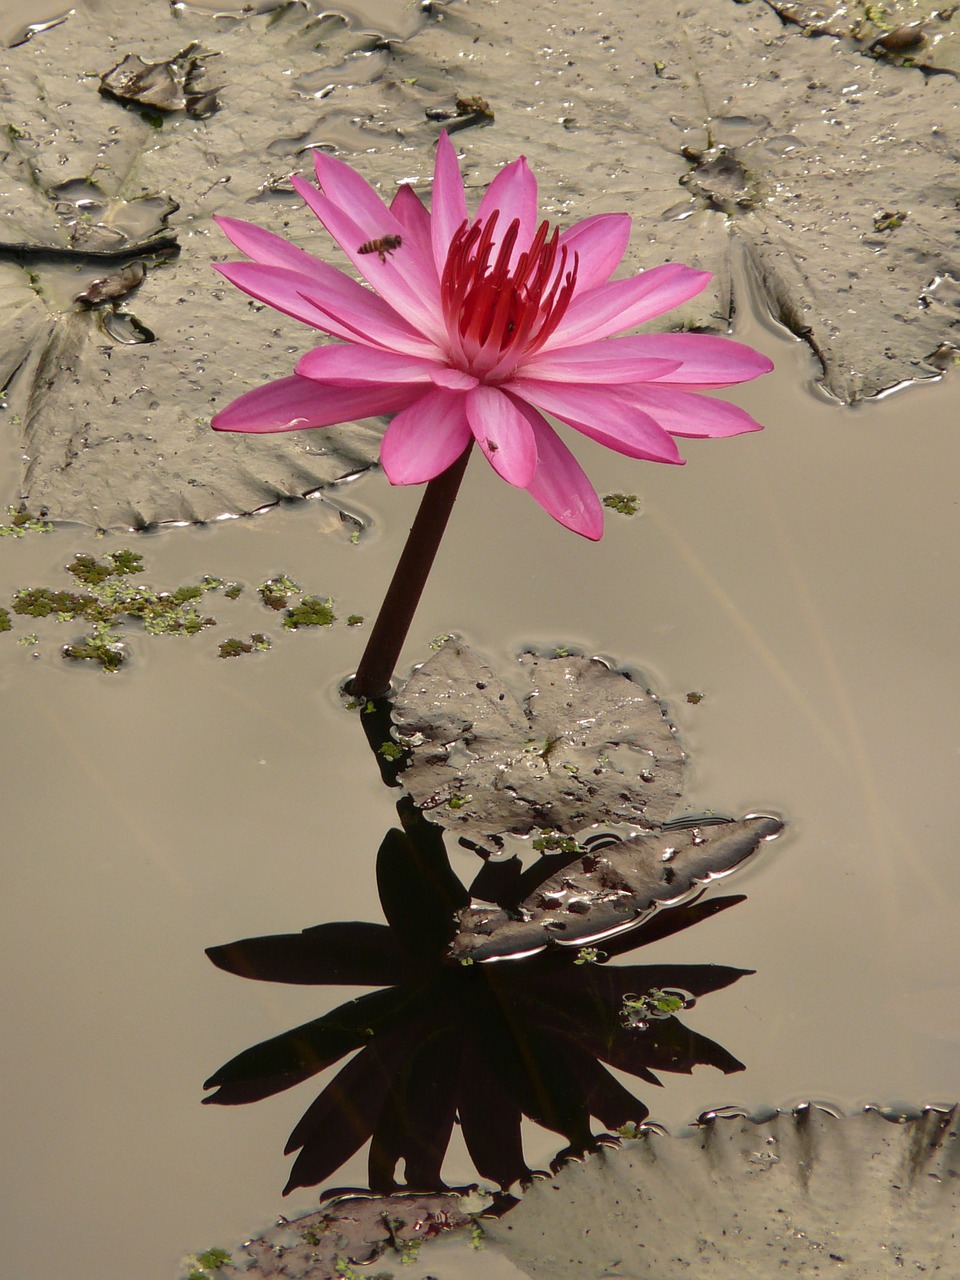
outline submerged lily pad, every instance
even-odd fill
[[[908,1115],[871,1110],[840,1117],[818,1106],[806,1105],[761,1120],[711,1113],[697,1125],[672,1137],[651,1127],[637,1139],[569,1165],[551,1180],[536,1182],[506,1218],[485,1224],[489,1238],[528,1276],[545,1280],[581,1280],[585,1276],[616,1275],[627,1280],[688,1280],[709,1275],[712,1280],[741,1280],[745,1276],[843,1276],[853,1280],[883,1280],[921,1274],[951,1276],[960,1273],[960,1183],[956,1175],[960,1152],[957,1109],[928,1108]]]
[[[526,653],[519,658],[519,674],[529,691],[521,702],[498,676],[464,645],[450,641],[413,674],[396,699],[393,716],[399,741],[411,750],[411,760],[401,777],[414,799],[431,820],[455,832],[481,839],[504,833],[527,834],[539,828],[573,835],[596,822],[629,822],[648,827],[668,819],[679,796],[684,756],[659,701],[650,691],[597,660],[579,657],[545,658]]]
[[[707,823],[649,833],[587,849],[538,884],[535,890],[510,910],[475,902],[458,913],[459,930],[450,947],[451,957],[478,961],[534,953],[549,945],[580,946],[602,941],[640,923],[660,904],[681,900],[694,886],[726,874],[756,851],[761,842],[779,835],[784,823],[775,817],[758,816],[736,821]]]

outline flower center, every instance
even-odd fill
[[[529,247],[511,262],[520,226],[520,219],[514,219],[505,232],[492,263],[494,234],[500,211],[495,211],[482,223],[464,221],[452,238],[441,278],[441,303],[451,348],[450,357],[458,367],[488,382],[508,377],[522,357],[540,348],[559,323],[568,306],[576,284],[579,256],[574,254],[572,266],[567,270],[568,249],[559,245],[559,228],[551,234],[548,221],[541,222]]]

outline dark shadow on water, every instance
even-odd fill
[[[529,1176],[520,1133],[524,1117],[562,1136],[566,1144],[558,1159],[597,1147],[592,1117],[609,1133],[628,1133],[648,1118],[649,1108],[614,1077],[610,1067],[657,1087],[663,1072],[690,1073],[696,1065],[710,1065],[728,1075],[744,1065],[720,1045],[688,1028],[676,1015],[702,995],[726,987],[751,971],[724,966],[611,964],[605,962],[676,932],[743,900],[732,896],[665,907],[640,926],[591,948],[548,949],[533,956],[490,963],[462,963],[449,955],[459,912],[477,898],[510,910],[531,887],[532,877],[555,874],[557,859],[547,858],[524,872],[518,859],[486,862],[468,890],[451,870],[440,828],[432,824],[405,798],[397,805],[403,828],[388,831],[377,856],[377,883],[386,923],[341,922],[316,925],[300,933],[249,938],[207,950],[214,965],[241,976],[282,983],[366,985],[379,989],[234,1056],[204,1086],[217,1091],[203,1101],[225,1105],[256,1101],[287,1089],[354,1054],[305,1112],[285,1148],[298,1153],[285,1191],[323,1183],[369,1140],[369,1190],[383,1195],[395,1190],[401,1161],[407,1189],[441,1190],[443,1159],[456,1122],[478,1174],[505,1189]]]

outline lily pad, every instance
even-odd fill
[[[886,0],[882,3],[874,3],[869,0],[836,0],[830,3],[819,3],[815,0],[765,0],[781,17],[800,26],[809,34],[824,34],[855,41],[857,50],[867,55],[926,70],[960,75],[960,11],[955,4],[937,5],[921,0]]]
[[[340,103],[340,97],[374,95],[386,58],[375,32],[357,31],[339,14],[312,15],[302,4],[228,17],[177,6],[131,6],[107,2],[79,4],[70,18],[11,51],[1,74],[5,144],[0,161],[0,383],[6,391],[6,408],[22,433],[20,496],[34,512],[105,526],[135,526],[245,512],[316,490],[375,463],[382,427],[371,422],[265,439],[217,436],[209,428],[210,415],[248,387],[290,373],[293,353],[315,342],[314,331],[265,310],[228,287],[210,270],[210,262],[233,254],[211,220],[216,212],[246,217],[281,230],[295,216],[294,237],[327,239],[289,187],[289,172],[308,168],[311,146],[362,148],[359,103]],[[159,103],[146,82],[167,79],[170,93]],[[220,111],[210,114],[208,81],[219,87]],[[128,110],[118,101],[123,80],[135,101]]]
[[[953,76],[930,76],[863,55],[854,44],[805,37],[804,28],[782,20],[767,4],[714,0],[678,4],[661,0],[598,10],[586,0],[570,0],[555,17],[522,3],[471,4],[470,85],[499,105],[495,127],[457,135],[477,182],[502,160],[524,151],[537,171],[542,194],[561,220],[620,208],[632,213],[636,225],[626,261],[632,270],[673,259],[714,271],[712,288],[664,321],[708,328],[723,327],[732,312],[731,280],[736,255],[746,254],[770,311],[811,346],[823,365],[823,384],[837,399],[848,402],[939,371],[927,358],[942,343],[960,338],[960,311],[953,301],[929,301],[929,286],[948,277],[960,280],[960,249],[956,235],[956,155],[960,147],[960,87]],[[448,82],[462,82],[463,64],[449,61],[448,33],[441,26],[427,28],[395,56],[404,77],[424,76],[431,87],[446,58]],[[876,233],[874,216],[899,209],[910,215],[896,230]]]
[[[475,902],[458,913],[459,932],[449,947],[452,958],[480,961],[532,953],[551,945],[580,947],[604,940],[640,923],[661,904],[679,901],[697,885],[728,873],[756,851],[762,841],[778,836],[784,824],[774,817],[758,816],[736,821],[677,827],[589,848],[545,879],[511,911]]]
[[[375,1280],[375,1274],[365,1268],[379,1259],[385,1264],[411,1262],[423,1242],[473,1227],[476,1213],[490,1201],[475,1195],[469,1202],[455,1193],[432,1195],[342,1196],[328,1202],[321,1210],[293,1220],[281,1219],[275,1227],[244,1244],[231,1261],[216,1268],[216,1276],[225,1278],[244,1276],[246,1280],[301,1280],[305,1277],[329,1277],[358,1275],[353,1266],[364,1266],[363,1276]]]
[[[759,1120],[737,1115],[711,1113],[695,1126],[673,1137],[651,1127],[638,1138],[565,1167],[555,1178],[535,1183],[506,1218],[485,1224],[488,1235],[526,1275],[545,1280],[582,1280],[583,1276],[617,1275],[625,1280],[676,1280],[709,1275],[714,1280],[739,1280],[743,1277],[843,1275],[851,1280],[884,1280],[919,1274],[956,1275],[960,1266],[960,1184],[956,1175],[960,1154],[957,1108],[930,1108],[906,1114],[868,1109],[856,1115],[839,1116],[819,1106],[806,1105]]]
[[[572,835],[597,822],[629,822],[648,827],[668,819],[680,794],[683,754],[657,697],[627,676],[592,658],[520,656],[518,673],[527,691],[521,701],[467,646],[450,641],[413,674],[396,699],[393,716],[399,741],[410,748],[411,760],[401,777],[414,799],[431,820],[459,834],[484,839],[505,833],[526,834],[541,828]]]

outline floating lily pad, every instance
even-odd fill
[[[380,1259],[380,1272],[413,1260],[420,1245],[432,1239],[473,1228],[476,1213],[490,1200],[475,1195],[469,1203],[456,1193],[430,1195],[346,1196],[329,1201],[321,1210],[293,1220],[281,1219],[277,1226],[244,1244],[233,1259],[217,1268],[216,1275],[228,1278],[243,1276],[247,1280],[302,1280],[306,1277],[364,1276],[376,1280],[375,1273],[366,1268]],[[353,1270],[354,1266],[364,1267],[362,1273]]]
[[[698,825],[644,834],[585,850],[543,881],[511,911],[475,902],[458,913],[459,931],[450,946],[451,957],[478,961],[527,954],[551,945],[582,946],[601,941],[638,924],[659,905],[683,898],[694,886],[726,874],[756,851],[761,842],[778,835],[784,825],[778,818],[759,816],[736,821]]]
[[[488,1235],[526,1275],[545,1280],[581,1280],[585,1276],[617,1275],[625,1280],[678,1280],[710,1276],[712,1280],[741,1280],[746,1276],[842,1276],[851,1280],[899,1280],[906,1275],[960,1274],[960,1203],[958,1110],[933,1108],[906,1115],[871,1110],[840,1117],[818,1106],[806,1105],[759,1120],[717,1113],[673,1137],[651,1128],[638,1138],[565,1167],[555,1178],[535,1183],[506,1218],[486,1224]]]
[[[108,526],[200,519],[256,508],[316,489],[375,462],[382,427],[369,423],[260,439],[212,434],[210,415],[253,385],[285,376],[313,333],[218,284],[208,262],[231,255],[210,219],[217,213],[254,220],[337,263],[344,262],[290,189],[290,171],[309,172],[313,147],[354,158],[387,196],[405,179],[427,193],[439,123],[426,119],[425,110],[480,99],[498,106],[494,125],[457,134],[470,186],[485,184],[501,163],[524,151],[538,173],[544,210],[562,222],[624,208],[636,219],[627,269],[679,259],[714,271],[713,286],[663,323],[723,329],[732,313],[732,254],[746,251],[773,312],[809,342],[824,364],[824,384],[843,401],[942,370],[933,354],[960,339],[955,157],[960,146],[960,89],[953,75],[927,78],[847,42],[807,38],[797,23],[784,23],[767,4],[709,0],[679,9],[663,1],[603,13],[585,0],[569,0],[562,22],[520,3],[437,6],[399,40],[384,40],[330,12],[313,17],[303,4],[217,15],[175,6],[79,2],[72,16],[10,51],[1,78],[6,143],[0,166],[0,379],[22,434],[21,494],[36,512]],[[220,110],[201,121],[181,110],[128,109],[100,93],[100,79],[132,57],[141,66],[174,64],[196,45],[213,58]],[[166,231],[147,234],[122,225],[154,200],[166,203]],[[945,50],[957,18],[935,18],[918,49]],[[912,6],[883,6],[880,38],[911,22]],[[124,272],[137,261],[146,274],[134,293]]]
[[[316,342],[315,331],[270,312],[225,285],[209,265],[234,253],[211,221],[216,212],[243,217],[287,231],[324,254],[330,242],[288,185],[290,171],[310,169],[310,147],[362,149],[357,108],[338,99],[373,89],[388,59],[374,32],[356,31],[339,14],[313,15],[302,4],[226,16],[167,5],[136,7],[80,2],[70,19],[11,51],[1,74],[5,147],[0,160],[0,376],[10,414],[22,433],[20,495],[36,513],[103,526],[142,526],[163,520],[202,520],[247,511],[315,490],[374,464],[383,427],[371,422],[265,439],[217,435],[208,427],[211,415],[249,387],[290,373],[294,354]],[[214,115],[201,68],[213,66],[221,109]],[[135,109],[124,109],[116,96],[135,98]],[[155,97],[159,80],[170,90],[162,102]]]
[[[772,313],[809,343],[823,364],[823,383],[839,400],[850,401],[937,371],[926,357],[960,332],[960,310],[952,299],[927,300],[932,283],[960,279],[960,247],[956,235],[956,155],[960,147],[960,87],[953,76],[930,77],[864,54],[851,42],[806,38],[803,27],[784,21],[766,4],[712,0],[678,5],[667,0],[605,8],[602,16],[585,0],[571,0],[547,20],[538,6],[470,4],[469,15],[478,40],[470,46],[471,85],[511,110],[498,110],[495,128],[458,134],[456,143],[467,152],[468,181],[481,181],[494,165],[523,151],[535,168],[546,203],[563,219],[622,208],[634,216],[634,233],[626,261],[633,270],[673,259],[714,271],[712,288],[663,321],[717,329],[730,317],[733,256],[745,252]],[[449,61],[449,39],[442,25],[428,28],[396,54],[403,76],[432,75],[446,57],[449,82],[462,76],[463,64]],[[910,215],[895,231],[874,232],[875,215],[900,210]]]
[[[450,641],[413,674],[396,699],[393,716],[398,740],[411,749],[411,761],[401,777],[417,804],[435,823],[479,839],[502,833],[526,834],[543,828],[573,836],[595,822],[630,822],[649,827],[667,819],[680,795],[683,754],[656,695],[598,660],[578,657],[544,658],[529,654],[520,656],[518,673],[529,691],[521,702],[500,678],[464,645]]]
[[[960,11],[956,4],[936,5],[924,0],[885,0],[881,4],[868,0],[836,0],[830,3],[819,3],[814,0],[765,0],[781,17],[800,26],[809,34],[825,34],[854,41],[856,49],[864,54],[927,70],[960,74]]]

